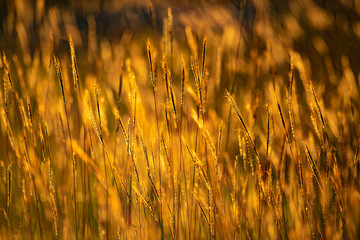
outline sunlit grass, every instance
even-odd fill
[[[147,3],[151,27],[138,35],[126,30],[119,41],[100,36],[95,28],[101,28],[91,16],[87,16],[88,28],[86,44],[82,44],[80,29],[70,21],[72,15],[59,15],[60,8],[53,7],[47,12],[39,6],[37,10],[46,12],[39,45],[33,49],[24,24],[16,28],[22,51],[3,49],[1,62],[0,123],[0,209],[0,238],[31,239],[207,239],[303,239],[342,238],[356,239],[360,236],[359,82],[359,76],[352,69],[353,57],[344,55],[339,60],[342,70],[332,60],[332,53],[320,34],[314,41],[315,48],[324,58],[324,72],[312,67],[316,60],[292,46],[291,42],[306,34],[306,27],[301,28],[295,15],[286,16],[285,31],[267,22],[265,14],[255,21],[254,32],[243,28],[247,4],[266,13],[260,1],[241,2],[237,11],[239,19],[233,19],[231,10],[221,7],[215,11],[212,7],[204,10],[211,26],[200,32],[193,23],[195,17],[186,11],[174,12],[168,7],[160,27],[152,3]],[[308,24],[318,31],[329,28],[334,20],[329,12],[310,3],[312,13],[306,14]],[[184,27],[175,24],[179,19],[188,25]],[[329,84],[338,85],[337,89],[329,89]],[[358,30],[356,23],[353,30],[356,38]],[[59,22],[64,21],[64,35]],[[322,74],[322,79],[311,79]],[[19,5],[14,11],[22,11]]]

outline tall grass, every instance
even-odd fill
[[[51,6],[36,27],[42,35],[39,45],[32,46],[29,38],[19,39],[22,51],[2,49],[0,105],[0,173],[0,237],[6,239],[133,239],[137,238],[156,239],[358,239],[360,235],[360,215],[359,98],[359,77],[355,62],[360,57],[343,54],[337,63],[337,49],[327,51],[332,43],[321,40],[322,29],[331,29],[329,10],[311,5],[311,10],[324,15],[322,20],[313,15],[303,19],[305,25],[299,25],[300,20],[292,15],[278,15],[286,20],[283,27],[267,21],[273,10],[261,1],[244,1],[232,8],[220,4],[216,10],[208,6],[202,11],[193,8],[190,14],[175,5],[173,9],[159,3],[166,11],[156,9],[153,0],[146,3],[152,23],[142,33],[131,35],[127,29],[120,40],[101,35],[99,19],[88,16],[87,44],[83,43],[84,32],[71,21],[71,11],[61,16],[61,8]],[[295,44],[297,34],[310,34],[309,26],[317,31],[320,39],[314,38],[315,51],[323,57],[324,62]],[[208,14],[203,17],[210,26],[200,30],[193,22],[196,11]],[[18,19],[17,35],[30,37],[25,20]],[[311,66],[323,62],[324,68],[318,69]],[[287,35],[281,28],[292,27]],[[257,13],[253,20],[251,14],[250,9]],[[162,25],[157,21],[164,16]],[[40,4],[36,13],[42,12]]]

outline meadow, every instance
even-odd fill
[[[7,0],[0,2],[0,77],[0,239],[355,239],[360,239],[360,97],[360,3],[356,0],[336,0],[327,2],[318,0],[269,1],[265,0],[215,1],[129,1],[98,0],[84,1]]]

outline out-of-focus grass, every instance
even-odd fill
[[[258,0],[234,2],[152,1],[123,2],[119,1],[35,1],[19,0],[0,2],[1,21],[0,30],[1,56],[0,127],[0,232],[1,238],[30,239],[87,239],[91,238],[202,239],[206,238],[255,239],[343,238],[356,239],[360,237],[359,149],[360,25],[360,4],[356,1],[319,1],[303,0],[286,2]]]

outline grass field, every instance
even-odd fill
[[[360,3],[356,0],[317,1],[313,0],[283,1],[252,0],[244,1],[136,1],[130,2],[98,0],[86,1],[5,0],[0,3],[0,48],[1,52],[0,125],[0,239],[360,239],[360,96]]]

